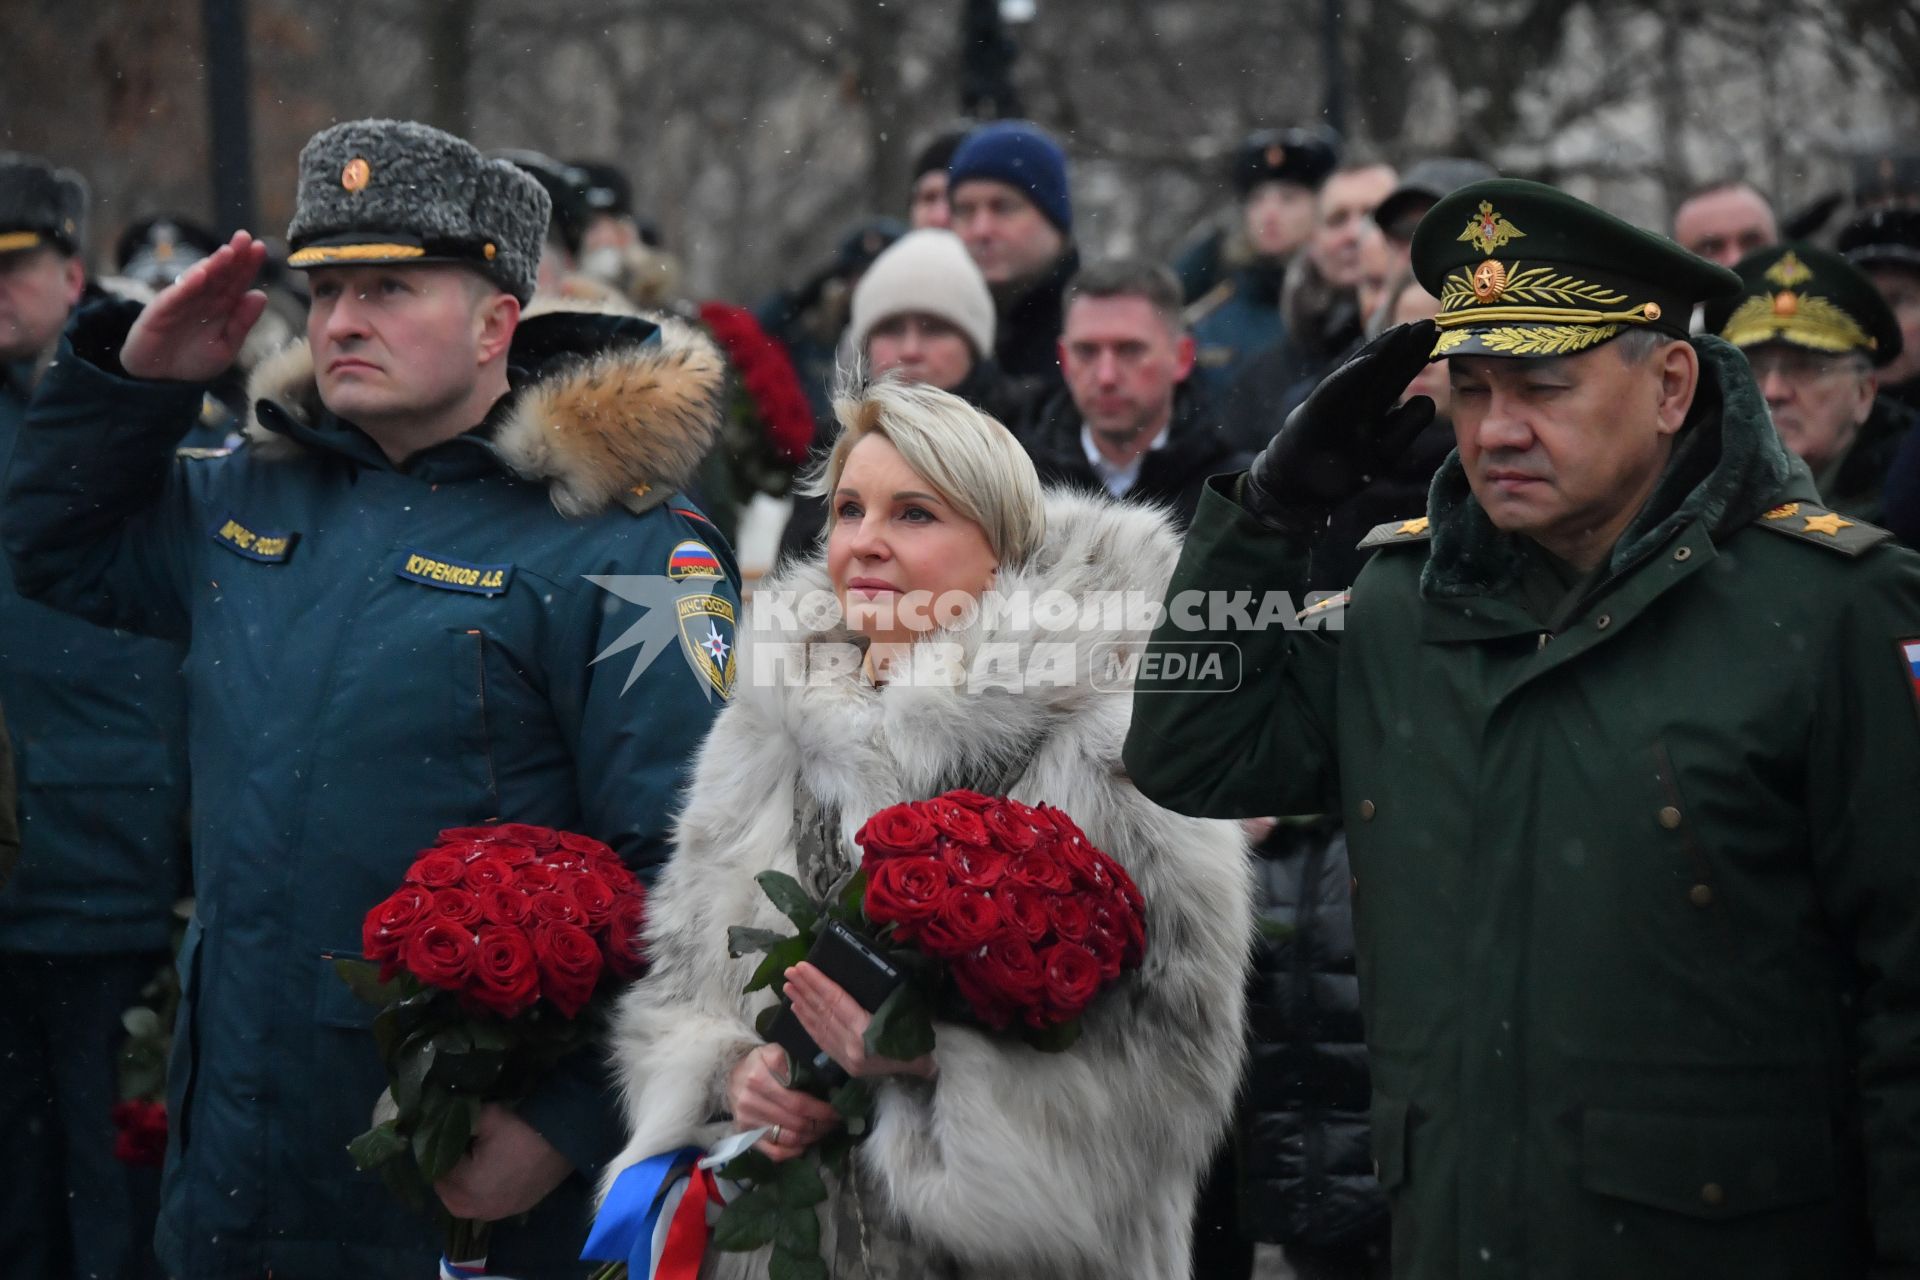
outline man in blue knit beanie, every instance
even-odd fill
[[[1054,138],[1029,121],[997,121],[970,132],[953,156],[948,175],[953,229],[962,237],[994,294],[999,318],[995,355],[999,365],[1020,392],[1039,402],[1064,386],[1057,359],[1064,286],[1078,270],[1079,258],[1072,241],[1072,209],[1065,152]]]

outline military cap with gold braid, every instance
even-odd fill
[[[1792,242],[1761,249],[1741,260],[1735,268],[1743,283],[1743,294],[1708,307],[1704,318],[1709,329],[1741,349],[1777,342],[1832,354],[1859,352],[1880,366],[1898,357],[1903,347],[1899,323],[1868,276],[1841,255],[1801,242]]]
[[[306,269],[325,266],[427,263],[456,263],[471,266],[525,303],[532,295],[551,210],[550,197],[532,177],[505,160],[489,160],[465,140],[417,122],[362,120],[336,125],[314,136],[300,154],[296,210],[288,231],[290,267]]]
[[[76,172],[55,168],[37,157],[13,152],[0,152],[0,255],[51,245],[71,254],[78,252],[83,241],[88,199],[87,185]]]
[[[1634,329],[1650,328],[1683,339],[1695,304],[1737,291],[1740,281],[1733,273],[1686,252],[1671,241],[1634,226],[1551,186],[1517,179],[1493,179],[1461,187],[1438,202],[1422,219],[1412,241],[1412,266],[1423,287],[1440,299],[1434,359],[1460,355],[1547,357],[1574,355]]]

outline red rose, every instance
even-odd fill
[[[448,842],[444,841],[426,852],[451,855],[460,859],[464,863],[470,863],[493,854],[495,846],[487,842],[462,840]]]
[[[559,847],[560,833],[550,828],[518,823],[503,823],[494,828],[496,840],[525,845],[540,853],[548,853]]]
[[[531,918],[537,922],[552,922],[584,927],[587,922],[586,916],[572,895],[563,888],[557,887],[553,890],[531,895]]]
[[[930,853],[934,850],[938,832],[914,805],[902,804],[888,807],[873,815],[855,835],[854,839],[864,852],[863,862],[888,858]]]
[[[646,968],[645,927],[645,899],[641,893],[622,893],[615,902],[607,924],[603,948],[608,968],[621,980],[631,980],[638,977]]]
[[[585,855],[565,850],[557,849],[543,855],[540,860],[544,865],[558,870],[575,871],[584,870],[590,865]]]
[[[559,873],[554,869],[538,862],[534,862],[517,869],[515,883],[517,887],[531,895],[537,895],[547,893],[557,888],[559,883]]]
[[[593,870],[618,892],[626,892],[638,887],[639,881],[632,871],[615,857],[610,856],[605,859],[591,859],[590,864]]]
[[[1097,904],[1091,910],[1092,931],[1110,936],[1120,946],[1122,966],[1129,968],[1137,967],[1144,957],[1145,943],[1144,918],[1115,904]]]
[[[475,1003],[503,1018],[512,1019],[532,1006],[540,994],[540,974],[533,945],[521,929],[487,924],[479,930],[473,976],[467,993]]]
[[[1109,928],[1090,927],[1080,942],[1094,954],[1099,964],[1102,978],[1108,982],[1117,979],[1126,967],[1126,944],[1120,936]]]
[[[1013,854],[1023,854],[1033,851],[1040,838],[1032,825],[1005,806],[1001,805],[983,811],[983,819],[994,847]]]
[[[931,919],[952,890],[953,882],[950,870],[939,858],[917,856],[894,858],[869,866],[863,906],[866,916],[877,925],[894,925],[905,937],[921,923]]]
[[[366,958],[383,966],[383,980],[392,977],[393,965],[413,932],[433,913],[433,897],[427,890],[415,885],[404,885],[370,911],[363,922],[362,949]]]
[[[520,926],[528,920],[531,912],[531,900],[517,888],[505,885],[495,885],[482,889],[477,893],[483,922],[503,926]]]
[[[485,846],[490,855],[497,857],[517,869],[536,863],[539,855],[531,846],[521,843],[506,841],[498,841]]]
[[[117,1130],[114,1145],[114,1155],[117,1160],[136,1167],[160,1168],[164,1163],[168,1126],[167,1111],[164,1103],[142,1100],[115,1103],[110,1110],[110,1118]]]
[[[1001,798],[986,795],[973,790],[955,789],[936,797],[936,801],[946,801],[964,808],[984,813],[1002,802]]]
[[[1091,928],[1091,913],[1086,903],[1078,897],[1067,895],[1057,895],[1046,899],[1046,908],[1055,932],[1064,940],[1083,943]]]
[[[941,859],[952,872],[955,881],[976,888],[988,889],[999,883],[1007,871],[1009,860],[1005,854],[996,849],[980,845],[970,845],[951,840],[941,842]]]
[[[1029,886],[1008,882],[1003,883],[994,890],[994,898],[1000,906],[1003,917],[1009,925],[1030,943],[1038,944],[1047,939],[1053,928],[1048,906],[1048,896]]]
[[[1006,1002],[1020,1008],[1031,1007],[1041,1001],[1045,988],[1045,976],[1040,956],[1024,938],[1004,935],[992,939],[974,963],[981,978],[992,986]]]
[[[1015,1018],[1018,1013],[1003,997],[999,990],[984,974],[979,957],[965,957],[954,962],[950,970],[960,995],[974,1015],[981,1023],[995,1030],[1005,1029]]]
[[[461,882],[465,872],[465,862],[459,855],[432,849],[419,857],[409,869],[405,878],[406,882],[437,889],[458,886]]]
[[[565,887],[584,917],[586,925],[591,929],[598,929],[607,923],[616,900],[616,892],[602,877],[590,871],[583,871],[569,878]]]
[[[1072,878],[1065,866],[1053,856],[1051,848],[1040,848],[1031,853],[1011,860],[1008,874],[1014,881],[1057,893],[1067,893],[1073,888]]]
[[[991,897],[983,891],[967,888],[955,888],[940,904],[934,917],[918,927],[917,938],[921,948],[937,958],[950,960],[977,950],[992,938],[1001,927],[1002,919],[1000,910]]]
[[[1058,942],[1042,955],[1046,1004],[1060,1022],[1079,1016],[1098,993],[1102,984],[1102,972],[1099,960],[1086,948],[1073,942]]]
[[[583,855],[590,860],[603,858],[617,860],[612,850],[604,843],[587,836],[571,832],[561,832],[558,836],[558,847],[563,850]]]
[[[466,889],[450,888],[436,891],[433,896],[435,918],[446,920],[469,930],[477,928],[483,920],[482,908],[476,895]]]
[[[497,839],[499,827],[491,825],[479,825],[440,830],[437,838],[442,845],[471,842],[489,842]]]
[[[1113,879],[1119,896],[1130,913],[1144,918],[1145,910],[1144,898],[1134,880],[1124,866],[1107,855],[1101,854]]]
[[[462,882],[466,888],[477,891],[487,887],[509,885],[513,882],[515,875],[513,868],[503,859],[488,853],[467,863]]]
[[[986,845],[989,841],[986,825],[978,811],[940,799],[926,803],[927,819],[943,833],[956,840],[973,845]]]
[[[428,921],[410,936],[403,952],[403,963],[406,970],[424,984],[452,990],[461,990],[472,970],[476,952],[475,938],[467,929],[444,919],[435,918]]]
[[[541,994],[567,1018],[574,1018],[592,998],[603,964],[599,947],[585,930],[567,922],[547,921],[539,925],[534,932],[533,945],[538,964]]]

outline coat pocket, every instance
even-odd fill
[[[1586,1112],[1583,1127],[1581,1184],[1591,1192],[1691,1218],[1724,1221],[1833,1199],[1837,1191],[1835,1140],[1829,1121],[1821,1114],[1714,1116],[1668,1114],[1596,1109]]]
[[[212,920],[213,907],[209,904],[196,910],[187,927],[176,961],[182,997],[176,1013],[176,1031],[168,1062],[169,1110],[172,1121],[169,1137],[172,1160],[187,1149],[192,1122],[198,1053],[199,1026],[195,1011],[199,1003],[206,931]]]

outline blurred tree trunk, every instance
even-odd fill
[[[479,0],[418,0],[426,62],[430,69],[427,122],[464,138],[470,133],[470,87],[473,59],[473,33]]]

